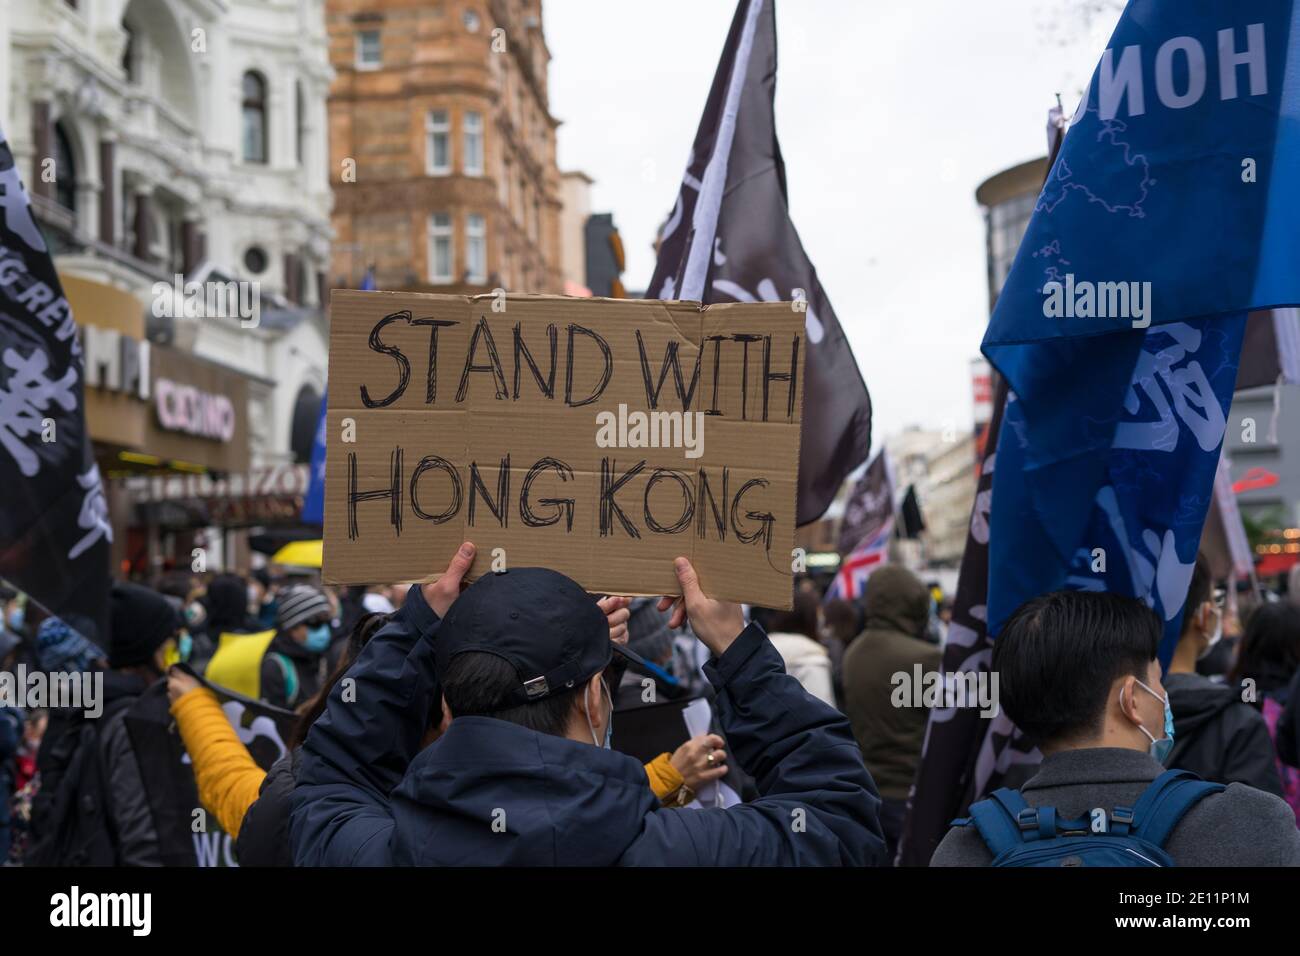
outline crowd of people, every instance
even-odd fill
[[[201,808],[229,838],[239,865],[889,865],[897,856],[930,712],[898,698],[899,675],[938,673],[952,606],[937,589],[897,563],[872,573],[860,601],[826,600],[814,579],[797,581],[790,610],[746,608],[709,597],[686,559],[674,562],[681,595],[659,599],[591,596],[559,572],[525,567],[466,581],[477,552],[467,541],[431,583],[371,588],[326,588],[309,574],[173,575],[151,588],[121,581],[112,587],[107,635],[86,621],[53,617],[21,595],[3,592],[0,669],[93,675],[103,683],[98,709],[0,707],[0,857],[10,865],[162,865],[182,860],[149,782],[157,739],[138,730],[161,709]],[[1019,860],[1027,845],[1049,857],[1058,831],[1140,836],[1145,853],[1181,864],[1300,865],[1300,579],[1281,595],[1258,592],[1229,596],[1200,559],[1190,580],[1180,639],[1166,670],[1157,659],[1161,623],[1143,602],[1092,592],[1053,592],[1026,603],[1005,624],[992,647],[1002,709],[1043,758],[1018,787],[977,803],[940,843],[932,865],[978,865]],[[268,760],[226,706],[230,698],[260,703],[286,727]],[[657,727],[663,749],[627,746],[614,727]]]

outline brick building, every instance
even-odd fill
[[[458,3],[423,0],[329,0],[327,11],[331,63],[336,75],[329,102],[333,226],[336,234],[332,273],[334,284],[355,287],[372,263],[378,289],[476,293],[502,286],[511,291],[560,293],[563,289],[560,246],[560,177],[556,162],[555,126],[548,109],[547,66],[550,56],[542,33],[540,0],[467,0]]]

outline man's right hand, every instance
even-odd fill
[[[701,591],[695,569],[685,557],[677,557],[673,565],[682,589],[682,598],[666,597],[659,599],[658,610],[663,611],[673,608],[668,627],[679,629],[688,619],[694,632],[715,657],[720,657],[745,628],[743,614],[738,604],[711,599]]]
[[[421,585],[421,591],[426,603],[440,618],[444,617],[452,604],[459,595],[463,578],[472,565],[476,552],[476,547],[471,541],[462,544],[441,576],[434,582]]]

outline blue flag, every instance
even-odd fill
[[[1025,599],[1058,588],[1106,590],[1145,599],[1166,623],[1160,656],[1166,664],[1175,646],[1230,406],[1247,311],[1300,302],[1300,35],[1293,0],[1232,4],[1206,0],[1131,0],[1069,126],[995,310],[981,348],[1012,389],[1001,428],[992,494],[988,623],[992,634]]]
[[[327,389],[321,400],[319,417],[312,448],[308,487],[304,500],[301,516],[303,523],[323,524],[323,512],[326,450],[326,423],[328,396]]]
[[[321,400],[319,416],[312,449],[308,489],[304,498],[301,519],[304,523],[323,524],[323,511],[326,453],[326,425],[328,394],[327,389]],[[361,291],[372,291],[376,289],[373,264],[367,270],[359,287]]]

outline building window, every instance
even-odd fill
[[[467,111],[463,117],[464,161],[464,174],[477,176],[483,174],[483,161],[484,157],[483,142],[483,122],[481,113],[474,111]]]
[[[243,261],[246,269],[253,275],[259,275],[266,271],[268,263],[268,258],[266,253],[260,246],[251,246],[246,250]]]
[[[380,68],[382,61],[380,38],[380,30],[363,30],[356,34],[355,65],[358,70],[372,70]]]
[[[75,213],[77,205],[77,169],[70,139],[62,123],[56,123],[54,129],[56,154],[55,165],[55,198],[58,204],[71,212]]]
[[[297,162],[300,166],[304,164],[306,132],[306,107],[302,84],[298,81],[295,85],[295,107],[296,127],[295,131],[296,157]]]
[[[137,43],[136,32],[130,24],[123,22],[122,27],[126,35],[126,42],[123,48],[121,65],[128,84],[137,84],[139,80],[137,70]]]
[[[428,235],[428,275],[430,283],[450,283],[453,279],[453,234],[451,216],[443,212],[429,216]]]
[[[256,163],[267,163],[266,88],[266,81],[260,74],[254,71],[244,73],[242,84],[243,156],[245,162]]]
[[[487,250],[486,227],[484,215],[470,214],[467,218],[466,239],[467,281],[472,284],[481,284],[487,281]]]
[[[999,293],[1013,263],[1037,201],[1037,193],[1028,193],[1002,202],[989,209],[990,261],[992,272],[993,293]]]
[[[468,32],[477,32],[480,26],[480,19],[476,11],[467,8],[463,13],[463,23]]]
[[[426,175],[447,175],[450,171],[450,123],[446,110],[430,110],[426,116]]]

